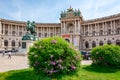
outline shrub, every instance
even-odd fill
[[[30,66],[34,68],[35,72],[38,74],[42,72],[43,73],[48,75],[61,74],[67,74],[71,72],[77,71],[78,68],[79,70],[81,58],[80,52],[78,51],[70,44],[62,38],[58,37],[52,37],[50,38],[46,38],[36,41],[33,46],[31,46],[29,51],[28,53],[28,57]]]
[[[91,53],[91,57],[93,61],[93,64],[101,65],[102,66],[106,66],[120,68],[120,46],[112,45],[105,45],[103,46],[99,46],[93,49]]]

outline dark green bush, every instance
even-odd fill
[[[102,66],[106,66],[120,68],[120,46],[112,45],[105,45],[103,46],[99,46],[93,49],[91,53],[91,57],[93,61],[93,64],[101,65]]]
[[[78,51],[70,44],[62,38],[58,37],[53,37],[49,38],[46,38],[36,41],[32,47],[31,45],[28,55],[30,66],[34,68],[35,72],[38,74],[42,72],[43,73],[48,74],[46,75],[62,74],[67,74],[71,72],[77,71],[78,68],[79,70],[81,58],[80,52]]]

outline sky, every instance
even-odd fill
[[[84,20],[88,20],[102,17],[116,14],[120,13],[120,0],[0,0],[0,18],[5,19],[20,21],[28,21],[28,20],[37,22],[42,23],[58,23],[60,22],[59,17],[60,19],[60,13],[65,10],[67,10],[70,6],[71,5],[73,9],[79,9],[81,12],[83,16]]]

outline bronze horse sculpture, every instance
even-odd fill
[[[35,28],[35,22],[33,20],[32,24],[30,21],[27,21],[27,26],[26,27],[27,31],[30,31],[31,35],[35,35],[34,36],[36,35]]]

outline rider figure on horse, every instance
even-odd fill
[[[26,28],[28,32],[29,30],[30,34],[35,36],[36,35],[35,28],[35,22],[33,21],[32,23],[29,21],[28,20]]]

